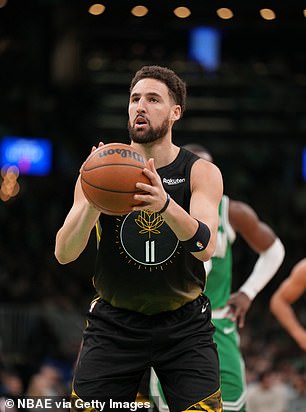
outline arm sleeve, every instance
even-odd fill
[[[283,261],[285,254],[285,250],[283,245],[279,238],[276,238],[272,245],[266,250],[260,254],[256,262],[252,272],[244,284],[240,287],[240,291],[245,293],[252,301],[258,293],[262,290],[271,279],[277,271]]]

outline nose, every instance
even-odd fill
[[[143,97],[141,97],[138,101],[137,108],[137,112],[140,113],[145,111],[145,101]]]

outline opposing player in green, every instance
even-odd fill
[[[306,351],[306,329],[299,316],[295,311],[293,304],[301,298],[306,291],[306,258],[303,258],[296,263],[291,270],[288,277],[284,279],[277,289],[274,292],[270,301],[270,310],[282,326],[296,342],[302,351]]]
[[[205,263],[206,272],[208,276],[205,294],[209,297],[213,311],[212,316],[213,322],[216,328],[214,339],[217,345],[220,362],[221,388],[224,412],[235,411],[244,412],[246,396],[245,368],[239,345],[239,336],[237,328],[243,328],[246,314],[254,298],[265,286],[277,272],[284,258],[285,253],[283,244],[270,227],[260,220],[254,209],[244,202],[230,199],[224,194],[219,207],[219,223],[216,248],[213,258]],[[238,233],[254,251],[259,255],[252,272],[238,291],[231,293],[232,279],[232,246]],[[153,370],[151,370],[150,385],[150,393],[158,411],[163,412],[168,411],[167,404],[158,380]],[[183,147],[207,160],[212,161],[212,157],[204,147],[196,144],[190,144]]]

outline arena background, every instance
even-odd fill
[[[271,294],[298,260],[305,256],[305,217],[306,195],[302,156],[306,146],[306,52],[306,1],[220,1],[104,0],[105,11],[95,16],[88,12],[94,1],[28,0],[0,0],[0,136],[38,137],[50,139],[53,147],[52,170],[47,176],[18,175],[14,192],[8,193],[4,189],[5,168],[1,178],[0,223],[0,339],[3,370],[12,369],[20,376],[25,388],[43,363],[57,365],[64,374],[65,383],[69,382],[80,339],[87,307],[94,293],[91,280],[94,265],[95,239],[91,238],[89,247],[77,262],[64,266],[58,264],[53,255],[55,235],[72,203],[74,183],[80,166],[94,144],[116,141],[129,142],[126,129],[129,83],[134,72],[144,64],[158,64],[170,67],[183,77],[188,87],[187,112],[174,130],[174,142],[180,145],[190,142],[202,143],[211,151],[223,174],[226,193],[232,197],[249,202],[263,220],[270,224],[282,240],[286,248],[285,260],[277,275],[258,296],[247,318],[248,324],[242,332],[242,344],[250,377],[255,376],[260,355],[288,368],[293,365],[299,376],[305,374],[305,357],[269,313],[268,302]],[[192,29],[202,25],[216,30],[219,41],[216,66],[208,67],[190,55]],[[234,250],[234,285],[239,285],[251,269],[256,257],[238,237]],[[186,18],[177,17],[172,11],[178,6],[187,6],[192,13]],[[148,13],[142,17],[131,15],[132,8],[140,4],[148,8]],[[233,18],[222,19],[217,12],[222,6],[233,10]],[[306,320],[305,299],[295,305],[301,319]],[[263,7],[273,10],[277,18],[270,20],[261,15]]]

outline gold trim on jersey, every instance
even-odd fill
[[[74,389],[72,389],[71,396],[71,412],[99,412],[99,410],[93,407],[83,408],[77,405],[77,407],[75,404],[77,400],[80,400],[79,405],[83,405],[82,404],[86,405],[86,401],[84,402],[76,393]]]
[[[100,223],[99,220],[96,223],[95,227],[96,231],[97,245],[97,249],[98,249],[101,238],[102,232],[102,228]]]
[[[181,412],[193,411],[214,412],[223,412],[222,401],[221,393],[220,389],[208,397],[193,405]]]
[[[102,228],[100,223],[99,220],[98,220],[95,225],[96,235],[96,244],[97,250],[99,249],[99,245],[100,243],[102,232]],[[92,278],[92,283],[94,288],[96,289],[95,280],[95,275],[93,275]]]

